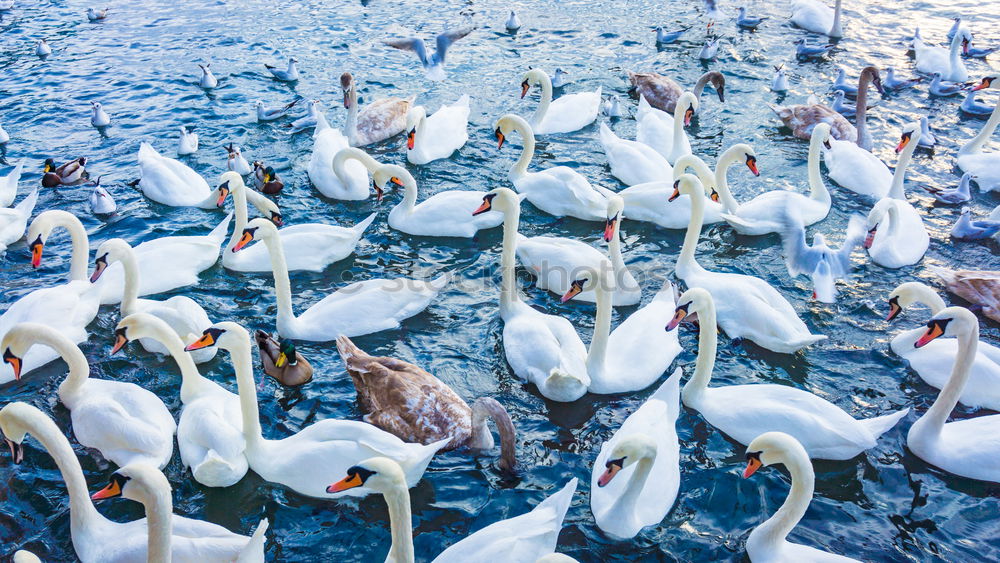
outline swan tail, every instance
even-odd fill
[[[910,408],[908,407],[890,414],[858,421],[870,432],[874,439],[876,439],[893,427],[904,417],[909,413]]]
[[[447,446],[451,441],[451,437],[447,437],[443,439],[426,445],[416,444],[408,444],[408,447],[413,447],[413,453],[404,462],[400,462],[403,466],[408,486],[413,488],[422,477],[427,467],[436,453]]]
[[[553,523],[553,528],[558,532],[562,527],[562,523],[569,508],[578,483],[578,479],[574,477],[561,489],[557,492],[549,496],[537,505],[532,511],[549,508],[555,512],[556,519]]]
[[[748,222],[734,214],[722,213],[721,216],[724,220],[732,226],[738,228],[750,229],[754,227],[753,223]]]
[[[231,212],[206,236],[218,242],[217,244],[221,245],[228,233],[228,227],[234,214]]]
[[[470,98],[468,94],[463,94],[452,106],[465,107],[470,107]]]
[[[202,462],[191,468],[192,474],[198,482],[207,486],[220,487],[230,486],[234,484],[242,478],[239,469],[231,462],[220,455],[213,449],[209,449],[206,453],[204,460]]]
[[[372,223],[377,216],[377,212],[374,212],[353,227],[352,228],[359,239]]]
[[[782,121],[788,120],[792,115],[792,110],[789,108],[784,106],[780,106],[773,104],[766,104]]]
[[[264,562],[264,551],[266,539],[266,532],[269,527],[269,520],[264,517],[260,522],[248,542],[241,551],[236,559],[237,563]]]
[[[545,386],[549,392],[550,399],[566,402],[573,401],[581,397],[585,394],[590,383],[589,377],[584,378],[558,368],[552,368],[544,383]]]
[[[152,158],[156,158],[160,157],[159,153],[147,142],[142,142],[139,149],[138,156],[139,161],[140,161]]]
[[[954,271],[950,269],[933,265],[928,265],[928,268],[940,279],[946,284],[950,284],[956,282],[957,278]]]
[[[808,346],[827,339],[828,337],[824,335],[809,334],[796,340],[789,340],[787,344],[797,350]]]
[[[38,196],[38,191],[37,188],[15,206],[16,210],[25,216],[30,216],[36,205]]]
[[[602,122],[599,129],[599,134],[600,140],[606,151],[608,146],[616,141],[617,137],[606,124]]]

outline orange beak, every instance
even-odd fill
[[[560,302],[564,303],[570,300],[574,297],[582,292],[582,285],[577,281],[573,281],[570,288],[562,297]]]
[[[398,186],[403,187],[404,187],[404,184],[402,180],[401,180],[397,177],[394,176],[390,178],[390,181]]]
[[[113,355],[122,349],[129,341],[127,337],[125,336],[124,329],[116,332],[116,338],[115,343],[112,349],[111,354]]]
[[[194,342],[190,344],[185,347],[185,351],[192,351],[197,350],[211,346],[215,344],[214,338],[211,334],[207,333],[200,338]]]
[[[895,151],[898,155],[909,143],[912,135],[908,131],[902,135],[899,143],[895,149]]]
[[[107,267],[107,262],[106,258],[99,258],[95,260],[95,269],[90,279],[91,283],[95,283],[101,276]]]
[[[887,321],[891,321],[902,312],[902,308],[898,305],[897,297],[889,300],[889,312],[886,319]]]
[[[415,143],[415,128],[408,133],[407,138],[407,150],[413,150]]]
[[[747,478],[754,474],[761,466],[762,468],[762,463],[758,457],[750,457],[747,461],[747,465],[743,473],[743,478]]]
[[[279,227],[283,227],[283,219],[280,213],[272,211],[270,219],[275,226]]]
[[[607,219],[605,228],[603,236],[605,242],[611,242],[615,234],[615,227],[617,223],[618,219],[617,214],[615,217]]]
[[[245,229],[240,239],[232,248],[232,252],[236,252],[246,247],[249,243],[253,241],[253,233],[246,229]]]
[[[692,119],[695,112],[692,106],[688,106],[690,107],[685,111],[684,116],[684,125],[685,127],[690,125]]]
[[[3,353],[3,361],[11,366],[14,373],[15,380],[19,380],[22,368],[22,360],[11,352],[9,348]]]
[[[352,474],[333,484],[327,487],[326,492],[329,493],[337,493],[363,485],[361,478],[358,474]]]
[[[747,157],[746,165],[750,171],[755,175],[753,176],[759,176],[760,174],[759,170],[758,170],[755,157]]]
[[[674,186],[674,190],[672,194],[668,197],[668,202],[672,202],[678,198],[681,194],[679,190],[679,182],[675,182]]]
[[[710,195],[710,198],[712,201],[717,203],[720,202],[720,196],[718,192],[713,188]]]
[[[99,500],[116,497],[121,495],[121,489],[116,480],[112,480],[106,487],[90,495],[92,500]]]
[[[972,91],[977,91],[991,87],[992,79],[988,78],[983,78],[981,83],[972,88]]]
[[[614,464],[610,464],[602,475],[598,478],[598,487],[605,487],[615,476],[621,469],[620,465]]]
[[[521,87],[521,91],[520,98],[523,99],[529,90],[530,86],[527,80],[526,80],[522,82]]]
[[[914,348],[920,348],[926,345],[935,339],[943,335],[945,330],[939,325],[941,324],[934,322],[928,329],[914,344]]]
[[[872,245],[877,231],[878,226],[877,224],[869,230],[865,239],[863,245],[865,249],[870,249]]]
[[[491,210],[491,201],[484,199],[483,203],[471,214],[474,216],[479,215],[483,213],[487,212]]]
[[[219,194],[218,198],[216,203],[217,207],[222,207],[226,199],[230,192],[228,186],[224,184],[218,188]]]
[[[678,307],[675,311],[674,315],[668,323],[664,330],[668,331],[668,332],[673,330],[687,317],[687,312],[685,308]]]
[[[500,148],[501,150],[505,140],[505,136],[504,135],[498,127],[495,131],[495,136],[498,141],[498,151]]]
[[[40,240],[36,239],[36,242],[32,243],[31,248],[31,255],[32,253],[31,263],[33,268],[38,268],[41,263],[44,245]]]

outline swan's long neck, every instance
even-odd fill
[[[919,128],[913,132],[910,140],[900,155],[894,172],[891,186],[887,196],[891,198],[905,201],[904,181],[907,168],[911,160],[912,155],[916,148],[920,137]]]
[[[732,195],[728,185],[727,173],[729,169],[737,160],[736,152],[732,152],[726,151],[720,158],[716,165],[715,174],[715,187],[722,201],[724,207],[727,213],[735,213],[739,206],[739,204]]]
[[[836,0],[835,5],[833,22],[830,30],[828,34],[831,37],[842,37],[843,33],[841,21],[842,5],[842,0]]]
[[[296,319],[292,307],[292,298],[289,273],[281,242],[277,235],[264,235],[263,241],[267,247],[272,266],[278,312],[278,327],[292,325]],[[231,251],[230,247],[227,251]]]
[[[634,470],[625,489],[617,500],[613,509],[617,514],[634,514],[645,484],[653,466],[655,457],[653,456],[644,456],[636,462]]]
[[[673,135],[672,145],[675,151],[679,151],[678,147],[682,146],[684,142],[685,131],[684,130],[684,116],[686,108],[682,107],[682,104],[678,103],[675,108],[673,118]],[[702,88],[705,86],[702,80],[698,80]],[[700,95],[700,90],[694,93],[696,96]],[[704,75],[701,79],[705,79]]]
[[[486,422],[487,417],[492,418],[496,426],[501,442],[501,468],[512,471],[516,465],[516,442],[515,429],[508,413],[496,400],[489,397],[481,397],[471,404],[471,433],[467,444],[473,447],[484,447],[492,442]]]
[[[703,224],[704,208],[704,193],[690,195],[691,205],[691,216],[683,242],[682,249],[675,266],[675,269],[678,275],[683,278],[688,267],[698,268],[699,266],[695,257],[695,253]]]
[[[391,545],[387,560],[396,563],[412,563],[414,559],[414,550],[412,538],[412,522],[410,497],[405,484],[398,484],[391,490],[383,493],[387,506],[390,518]]]
[[[170,488],[164,490],[152,490],[146,491],[146,497],[143,502],[147,519],[147,563],[171,563],[172,509],[172,503]]]
[[[867,128],[867,101],[869,85],[872,79],[868,72],[863,71],[859,79],[858,94],[856,102],[856,122],[855,124],[857,132],[856,144],[861,148],[870,151],[873,144],[870,133]],[[837,13],[839,14],[839,8]]]
[[[619,211],[619,216],[613,228],[612,238],[608,247],[608,257],[611,262],[613,274],[615,282],[614,287],[617,289],[626,272],[626,268],[621,249],[621,242],[619,234],[623,213]]]
[[[182,376],[180,392],[181,401],[186,404],[194,400],[206,387],[208,381],[198,370],[191,354],[184,350],[184,344],[179,336],[168,329],[160,331],[158,326],[155,330],[154,338],[161,343],[177,364]]]
[[[137,312],[138,308],[139,276],[139,269],[133,248],[123,248],[124,252],[120,256],[118,261],[122,264],[124,275],[124,281],[123,296],[120,305],[120,314],[122,318]]]
[[[40,442],[54,460],[67,487],[70,505],[71,530],[86,528],[98,522],[109,522],[96,509],[91,499],[86,480],[79,461],[66,437],[53,421],[39,411],[32,410],[19,417],[23,427]]]
[[[949,53],[949,69],[955,69],[963,64],[960,57],[963,38],[963,34],[957,30],[951,41]]]
[[[356,89],[352,86],[348,92],[350,105],[344,127],[344,133],[347,137],[351,146],[357,145],[357,121],[359,110],[358,106]]]
[[[899,235],[899,227],[900,221],[898,209],[894,203],[887,206],[886,212],[889,222],[889,226],[886,235],[887,239],[891,240]]]
[[[536,127],[542,123],[551,104],[553,92],[551,82],[547,75],[542,72],[539,81],[541,91],[541,97],[540,102],[533,115],[531,121],[531,126]]]
[[[601,271],[595,287],[596,307],[596,314],[594,330],[586,361],[587,372],[593,374],[603,372],[606,360],[606,355],[611,329],[612,305],[613,295],[609,293],[607,284],[610,273]]]
[[[696,98],[700,98],[705,86],[706,86],[712,75],[712,71],[705,73],[700,77],[693,87],[692,92]],[[676,122],[677,113],[675,108],[675,120]],[[675,140],[676,143],[676,137]]]
[[[61,227],[65,228],[71,237],[70,281],[88,281],[87,273],[89,257],[89,238],[82,224],[75,216],[67,212],[59,210],[50,211],[52,228]]]
[[[242,235],[243,231],[246,227],[249,219],[248,217],[247,198],[245,190],[246,186],[241,185],[231,189],[231,193],[233,198],[235,219],[235,226],[232,234],[226,247],[227,251],[233,247],[238,242]]]
[[[253,372],[250,344],[248,339],[229,350],[237,381],[238,391],[241,409],[244,437],[246,441],[248,454],[262,445],[263,440],[259,416],[259,409]]]
[[[1000,123],[1000,98],[997,103],[988,120],[980,132],[963,146],[958,153],[961,155],[978,154],[989,140]]]
[[[971,369],[978,352],[978,327],[974,327],[974,329],[960,333],[957,337],[959,351],[956,356],[951,375],[949,379],[930,408],[918,422],[920,423],[919,431],[924,433],[939,434],[952,411],[955,407],[971,373]]]
[[[501,258],[501,293],[500,298],[502,310],[507,310],[518,301],[517,286],[515,268],[515,256],[519,223],[520,207],[516,198],[505,211]]]
[[[528,167],[533,157],[535,149],[535,138],[531,127],[526,124],[515,124],[515,128],[520,134],[522,138],[522,150],[520,156],[511,167],[509,173],[509,178],[513,181],[514,179],[522,177],[527,174]]]
[[[702,394],[709,386],[716,359],[718,338],[717,331],[716,310],[713,302],[707,301],[698,309],[699,338],[698,351],[694,373],[682,389],[683,403],[691,405],[696,404]]]
[[[353,149],[344,148],[337,152],[332,161],[332,167],[335,174],[342,183],[347,183],[346,164],[348,160],[353,159],[358,160],[370,172],[381,166],[377,161],[365,152],[359,149]]]
[[[399,205],[406,213],[410,213],[413,211],[418,195],[418,187],[415,179],[410,173],[404,173],[402,179],[404,186],[404,197]]]
[[[67,376],[59,386],[59,397],[76,395],[89,377],[89,366],[83,353],[76,344],[64,337],[52,338],[40,334],[39,342],[53,348],[67,364],[69,368]]]
[[[803,517],[812,499],[814,488],[814,471],[809,459],[805,456],[793,454],[783,461],[791,476],[791,487],[789,493],[781,507],[766,521],[756,528],[752,533],[774,548],[780,548],[789,533]]]
[[[808,180],[810,191],[810,198],[826,205],[831,205],[831,196],[822,178],[820,168],[821,147],[824,142],[817,137],[813,137],[810,142],[807,163]]]

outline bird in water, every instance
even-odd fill
[[[233,171],[242,176],[249,174],[254,171],[253,170],[248,162],[242,154],[240,146],[230,143],[229,145],[223,148],[227,151],[227,169]]]
[[[832,89],[835,91],[842,91],[847,97],[856,98],[858,94],[858,89],[855,84],[851,84],[847,77],[846,71],[842,68],[838,68],[838,75],[833,85]]]
[[[255,338],[264,372],[284,386],[300,386],[312,380],[314,369],[308,361],[299,353],[291,340],[283,338],[277,341],[269,334],[258,329],[255,333]]]
[[[111,121],[110,117],[103,108],[101,103],[97,102],[92,102],[91,117],[91,124],[95,127],[106,127],[110,125]]]
[[[52,50],[46,39],[42,38],[37,42],[36,47],[35,54],[40,58],[45,58],[52,54]]]
[[[927,116],[922,116],[920,120],[921,134],[917,146],[933,150],[937,143],[937,137],[929,125],[929,120]]]
[[[967,202],[971,200],[971,181],[976,177],[971,173],[967,172],[961,177],[958,187],[942,189],[934,187],[928,187],[927,189],[932,192],[937,201],[947,204],[957,204]]]
[[[668,32],[664,27],[655,27],[656,37],[656,45],[665,45],[675,43],[688,29],[681,29],[683,30]]]
[[[296,105],[302,98],[297,98],[290,103],[277,107],[266,107],[262,101],[258,100],[255,103],[256,112],[258,121],[261,122],[273,121],[285,116],[288,114],[288,110]]]
[[[299,78],[299,72],[296,65],[298,61],[293,57],[289,57],[286,69],[283,70],[270,64],[264,64],[265,67],[276,80],[287,82],[296,82]]]
[[[968,91],[964,100],[960,105],[960,110],[967,114],[978,117],[987,118],[992,114],[994,107],[991,105],[982,103],[976,100],[975,97],[976,91],[972,90]]]
[[[87,9],[86,15],[89,21],[93,22],[105,20],[108,15],[110,8],[107,7],[103,9],[98,10],[91,7]]]
[[[782,65],[774,66],[775,74],[772,80],[771,91],[782,93],[789,91],[789,85],[786,73]]]
[[[508,18],[505,23],[505,27],[508,31],[513,32],[517,31],[522,25],[517,13],[513,9],[510,13]]]
[[[1000,49],[1000,47],[977,48],[973,46],[973,42],[971,38],[963,43],[963,56],[967,58],[975,58],[984,59],[993,53]]]
[[[844,241],[839,249],[833,249],[826,245],[824,234],[818,233],[814,234],[812,246],[806,243],[806,232],[801,218],[786,207],[782,221],[783,227],[780,233],[784,251],[786,266],[790,276],[806,275],[811,278],[813,286],[813,298],[824,303],[835,303],[837,293],[835,285],[836,280],[845,278],[849,273],[851,265],[851,254],[855,248],[861,245],[865,237],[865,219],[858,215],[851,216]]]
[[[699,52],[698,57],[701,60],[711,60],[715,58],[717,54],[719,45],[719,38],[708,38]]]
[[[568,81],[567,81],[566,77],[569,73],[560,67],[557,67],[551,77],[551,83],[553,88],[560,88],[566,85]]]
[[[738,10],[736,21],[737,26],[743,29],[754,30],[765,20],[770,19],[766,16],[760,17],[747,16],[746,12],[746,8],[741,5]]]
[[[101,179],[100,175],[93,184],[94,188],[89,198],[89,204],[92,214],[105,215],[114,213],[117,209],[117,205],[115,201],[108,191],[100,185]]]
[[[796,49],[796,56],[800,59],[817,58],[821,57],[830,51],[834,46],[833,44],[813,45],[808,44],[804,38],[795,41]]]
[[[199,145],[199,138],[197,133],[191,132],[184,126],[179,127],[180,133],[178,151],[178,155],[184,156],[197,152]]]
[[[620,100],[618,96],[612,95],[602,104],[602,111],[607,117],[618,118],[623,117],[624,113],[620,104]]]
[[[204,64],[197,64],[202,71],[202,75],[199,81],[199,86],[204,89],[215,89],[218,85],[218,81],[210,69],[212,63],[208,63]]]
[[[428,53],[425,43],[422,38],[412,37],[386,40],[382,41],[386,45],[394,48],[414,52],[419,59],[426,73],[427,78],[434,81],[443,80],[446,76],[444,69],[445,58],[448,50],[453,43],[466,36],[474,30],[474,26],[465,26],[444,31],[436,37],[436,51],[432,54]]]
[[[904,79],[897,78],[895,75],[895,69],[892,67],[886,67],[886,75],[882,82],[885,90],[896,91],[910,88],[921,82],[922,82],[922,78]]]
[[[1000,233],[1000,221],[988,220],[973,220],[970,208],[964,207],[959,218],[953,227],[950,234],[955,239],[964,241],[979,240],[988,238]]]
[[[965,91],[966,87],[965,83],[954,82],[943,80],[942,76],[940,72],[934,72],[932,81],[929,86],[929,92],[932,96],[943,97],[953,96]]]
[[[290,134],[294,134],[312,128],[323,129],[329,127],[329,125],[324,114],[322,104],[319,100],[312,100],[309,104],[306,114],[292,122],[289,126],[291,129]]]
[[[43,187],[54,187],[60,185],[72,185],[80,182],[89,179],[89,175],[86,170],[87,157],[80,157],[56,167],[52,158],[46,159],[43,166],[43,172],[42,183]]]

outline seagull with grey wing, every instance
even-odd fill
[[[828,246],[822,233],[815,233],[811,247],[806,242],[806,232],[801,217],[796,213],[792,213],[786,208],[782,218],[783,227],[780,234],[782,240],[786,265],[789,273],[792,277],[802,274],[810,276],[813,286],[813,298],[824,303],[835,303],[837,292],[835,285],[836,280],[845,278],[850,270],[851,262],[850,257],[854,249],[862,244],[865,237],[865,219],[859,215],[854,215],[850,218],[846,237],[840,249],[833,249]]]
[[[471,33],[476,28],[473,26],[465,26],[460,28],[448,29],[436,37],[436,51],[430,55],[422,38],[414,37],[387,40],[383,43],[395,48],[414,52],[421,62],[428,79],[438,81],[445,79],[444,65],[446,52],[453,43]]]

